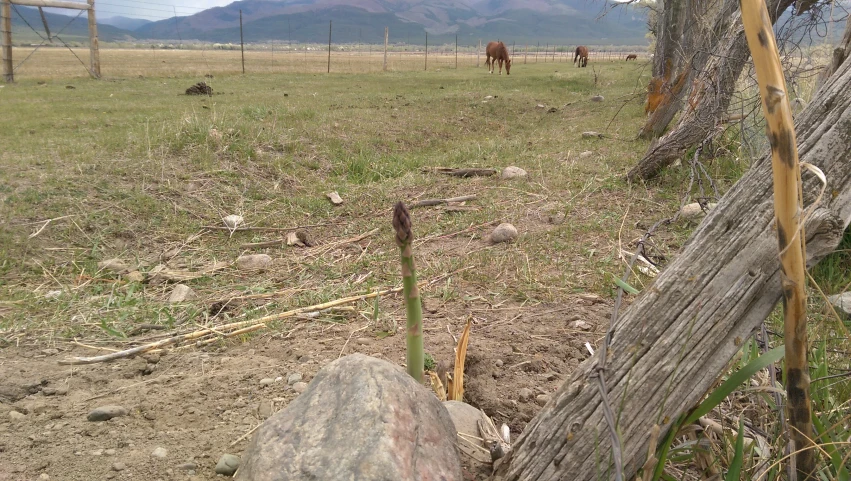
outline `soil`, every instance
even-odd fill
[[[286,334],[269,329],[245,341],[232,341],[205,348],[176,349],[146,356],[98,364],[71,366],[57,364],[60,359],[106,353],[66,342],[0,347],[0,480],[58,479],[63,480],[131,479],[158,480],[204,480],[217,478],[213,468],[223,453],[241,454],[250,439],[250,433],[270,414],[285,407],[298,394],[288,382],[291,374],[301,374],[308,383],[322,366],[342,355],[359,352],[400,364],[404,362],[404,310],[400,298],[394,298],[387,315],[397,323],[396,334],[383,337],[383,330],[366,319],[354,317],[347,323],[304,321]],[[541,407],[541,403],[563,383],[578,364],[589,356],[585,343],[597,346],[605,331],[612,303],[592,295],[571,295],[552,305],[490,305],[481,298],[445,303],[426,297],[425,346],[436,360],[452,363],[454,342],[451,333],[458,337],[468,316],[474,319],[467,360],[465,400],[489,414],[497,425],[508,423],[514,440]],[[86,417],[92,409],[109,405],[124,406],[129,414],[102,422],[89,422]],[[164,459],[151,455],[158,447],[168,451]],[[531,399],[520,400],[520,391],[531,390]]]

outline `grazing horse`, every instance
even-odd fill
[[[504,62],[507,75],[510,75],[510,69],[511,61],[509,57],[508,50],[502,41],[498,42],[488,42],[486,49],[486,60],[485,65],[489,67],[489,72],[492,74],[494,70],[494,61],[497,61],[499,66],[499,73],[501,76],[501,72]]]
[[[637,60],[637,55],[635,54],[630,54],[626,56],[626,61],[633,60]]]
[[[578,67],[586,67],[588,60],[588,51],[587,47],[583,46],[578,46],[575,51],[574,63],[575,65],[578,58],[579,62]]]

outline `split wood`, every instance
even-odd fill
[[[497,169],[487,168],[462,168],[458,169],[454,168],[437,167],[432,169],[426,169],[426,171],[430,171],[447,175],[459,177],[488,176],[497,175]]]
[[[78,357],[57,361],[61,365],[77,365],[98,363],[136,356],[163,347],[197,340],[196,345],[204,345],[219,339],[219,332],[221,336],[230,337],[267,327],[268,323],[297,316],[308,312],[317,311],[382,296],[390,295],[402,292],[402,287],[397,287],[367,294],[351,296],[320,304],[299,308],[253,320],[242,321],[206,328],[185,334],[170,337],[159,341],[104,355],[91,357]],[[420,282],[419,287],[423,289],[455,274],[471,268],[467,267],[449,273],[429,281]],[[216,336],[211,339],[199,340],[212,335]]]
[[[418,201],[410,205],[411,208],[420,207],[433,206],[452,203],[458,203],[477,199],[477,195],[467,195],[458,197],[441,199],[429,199]]]

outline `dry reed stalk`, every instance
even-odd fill
[[[811,415],[810,383],[807,359],[807,341],[805,251],[805,239],[802,223],[803,207],[801,187],[801,176],[795,131],[782,68],[770,18],[764,0],[741,0],[742,17],[747,39],[753,58],[762,101],[763,110],[768,127],[772,158],[776,227],[780,254],[784,315],[786,384],[788,400],[787,409],[792,440],[796,450],[794,460],[797,472],[802,480],[814,479],[816,466]]]

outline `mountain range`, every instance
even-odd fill
[[[328,26],[332,22],[332,42],[337,43],[383,43],[384,27],[389,27],[390,43],[423,44],[427,33],[429,44],[452,43],[457,36],[460,45],[470,45],[498,38],[506,43],[529,44],[627,44],[634,45],[646,43],[646,15],[641,8],[619,6],[600,19],[596,18],[611,0],[471,0],[467,2],[442,0],[243,0],[221,7],[211,8],[190,16],[174,17],[153,22],[134,18],[116,17],[99,19],[99,36],[102,41],[133,41],[238,43],[240,38],[239,25],[240,10],[243,18],[243,35],[246,42],[271,42],[324,43],[328,41]],[[87,28],[85,14],[70,22],[66,15],[46,13],[52,34],[68,23],[62,35],[86,37]],[[29,31],[27,23],[43,33],[42,20],[35,8],[15,7],[26,23],[13,11],[13,32]]]

